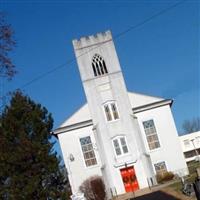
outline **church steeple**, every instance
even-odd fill
[[[140,141],[137,127],[132,116],[132,110],[120,65],[110,31],[106,31],[105,33],[99,33],[96,35],[87,37],[83,37],[79,40],[73,40],[74,49],[77,59],[79,69],[87,100],[90,112],[95,129],[95,135],[98,146],[99,152],[102,162],[102,172],[105,176],[104,177],[110,176],[106,181],[111,189],[115,185],[114,180],[117,175],[121,181],[120,170],[115,168],[125,163],[132,163],[136,161],[140,153]],[[122,185],[116,186],[123,189],[123,183],[121,182]]]

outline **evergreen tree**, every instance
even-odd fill
[[[0,117],[0,199],[19,200],[30,200],[35,199],[39,200],[62,199],[68,199],[65,187],[65,180],[59,168],[60,159],[57,158],[55,153],[53,150],[53,144],[49,142],[51,137],[50,132],[53,126],[53,120],[51,114],[48,113],[47,109],[38,104],[37,104],[28,97],[18,91],[14,93],[9,106],[6,107]]]

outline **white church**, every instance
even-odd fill
[[[182,176],[188,173],[187,166],[181,148],[171,109],[173,101],[169,99],[165,99],[127,91],[125,83],[118,58],[110,31],[94,35],[80,38],[80,40],[72,40],[81,78],[87,100],[87,102],[58,128],[54,132],[59,140],[71,187],[73,193],[77,193],[82,182],[91,176],[98,175],[102,176],[105,183],[108,196],[124,193],[145,188],[156,183],[155,177],[156,173],[166,170]]]

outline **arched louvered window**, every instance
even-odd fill
[[[108,73],[105,62],[101,56],[97,54],[96,53],[93,57],[92,62],[92,66],[94,74],[94,76],[100,76]]]

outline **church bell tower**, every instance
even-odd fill
[[[80,38],[80,40],[72,40],[81,78],[93,123],[93,129],[102,164],[101,168],[103,176],[105,180],[107,188],[113,189],[117,187],[117,191],[125,192],[123,178],[123,169],[133,167],[137,184],[134,186],[140,188],[140,184],[147,184],[141,182],[142,178],[140,176],[146,172],[140,160],[142,152],[142,144],[136,120],[133,115],[133,114],[121,68],[110,31],[105,32],[94,35]]]

